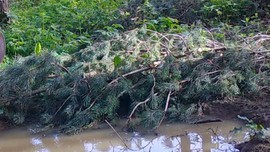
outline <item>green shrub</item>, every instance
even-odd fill
[[[244,19],[244,17],[251,16],[256,12],[255,6],[252,0],[204,0],[203,5],[200,10],[199,12],[202,13],[202,16],[204,20],[208,20],[223,21],[227,22],[232,21],[238,21],[242,19]]]
[[[102,28],[117,17],[116,11],[123,0],[45,0],[33,1],[27,0],[29,1],[18,1],[11,3],[12,14],[13,22],[5,28],[5,33],[7,41],[7,50],[9,56],[18,55],[26,56],[34,52],[35,46],[39,43],[42,49],[55,50],[59,52],[74,52],[89,43],[89,38],[94,30]]]

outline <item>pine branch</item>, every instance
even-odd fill
[[[48,91],[47,90],[46,88],[38,88],[40,89],[35,90],[30,93],[27,93],[20,96],[21,97],[32,97],[44,92]],[[20,97],[16,96],[18,97],[14,97],[7,99],[0,99],[1,102],[2,100],[1,105],[6,105],[11,103],[9,102],[11,102],[18,99]]]

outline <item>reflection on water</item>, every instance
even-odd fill
[[[193,151],[200,152],[204,151],[201,149],[203,148],[202,145],[202,141],[203,141],[201,136],[199,134],[195,133],[190,133],[188,134],[190,141],[190,150]]]
[[[210,151],[213,152],[233,152],[238,151],[228,142],[239,142],[246,136],[244,132],[237,134],[230,134],[229,131],[236,127],[241,126],[236,122],[226,121],[224,122],[212,123],[197,125],[177,124],[163,125],[157,131],[160,136],[151,135],[150,133],[128,133],[118,130],[120,135],[126,140],[125,144],[121,142],[121,141],[109,127],[101,129],[86,131],[78,135],[70,136],[60,135],[56,133],[45,137],[41,135],[31,135],[27,129],[16,129],[0,133],[0,152],[97,152],[102,151],[115,152],[122,151],[155,152],[189,152],[187,151],[196,152]]]
[[[42,138],[37,138],[35,137],[31,139],[31,144],[37,149],[36,152],[50,152],[43,144],[42,140],[40,139]]]

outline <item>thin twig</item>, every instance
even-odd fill
[[[142,81],[144,82],[137,83],[130,87],[130,89],[133,89],[138,86],[143,84],[146,80]],[[123,94],[127,92],[127,90],[126,90],[122,91],[122,92],[118,94],[117,98],[121,97]]]
[[[70,75],[71,75],[71,72],[65,67],[57,63],[52,63],[52,65],[55,65],[61,68],[62,70],[66,72]]]
[[[120,135],[114,128],[106,119],[105,121],[117,135],[125,146],[127,148],[129,148],[125,142],[125,141]]]
[[[266,53],[270,52],[270,50],[266,50],[262,51],[253,51],[249,53],[253,54],[254,52],[254,54],[261,53]]]
[[[151,74],[153,78],[153,85],[151,89],[151,93],[154,94],[154,90],[156,85],[156,80],[153,74]]]
[[[166,104],[164,111],[166,113],[167,112],[170,99],[170,98],[172,91],[170,90],[167,97]]]
[[[215,70],[217,71],[213,71],[206,73],[205,74],[205,75],[209,75],[214,74],[220,72],[222,72],[222,70]]]
[[[179,15],[178,18],[180,18],[185,15],[188,11],[192,9],[193,11],[192,6],[193,8],[193,4],[191,4],[188,6],[187,7],[184,11],[184,12]]]
[[[184,38],[180,35],[176,34],[171,34],[163,35],[163,34],[156,31],[151,30],[147,29],[149,31],[157,34],[162,37],[157,41],[157,42],[163,46],[164,47],[168,49],[169,50],[165,50],[167,54],[167,55],[172,54],[174,57],[174,54],[170,51],[169,46],[171,46],[172,47],[176,47],[172,45],[171,42],[167,37],[168,36],[172,36],[176,37],[176,36],[180,38],[183,42],[187,49],[188,49],[187,45]],[[168,43],[169,47],[159,41],[163,40],[162,39],[165,39]]]
[[[70,98],[73,97],[73,94],[69,96],[62,104],[55,113],[54,116],[56,116],[56,115],[61,109]]]
[[[168,109],[170,99],[172,91],[170,90],[167,96],[166,104],[164,109],[164,113],[162,118],[159,123],[155,128],[155,129],[159,128],[159,127],[162,123],[165,117],[166,113]]]
[[[214,128],[208,128],[207,130],[214,134],[216,136],[218,136],[217,131],[218,133],[218,127],[217,125],[216,130],[212,129]]]
[[[128,118],[127,125],[129,123],[136,109],[142,104],[144,104],[148,102],[151,98],[152,97],[148,97],[147,99],[143,101],[138,103],[133,109],[131,113]],[[156,92],[156,94],[157,94],[157,93]]]

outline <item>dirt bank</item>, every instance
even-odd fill
[[[250,140],[250,141],[239,144],[234,147],[238,149],[241,151],[239,152],[270,152],[270,140],[269,138],[267,139],[254,138]]]
[[[240,97],[238,98],[227,98],[223,100],[217,100],[213,102],[210,104],[211,114],[223,119],[232,119],[237,118],[237,115],[243,116],[248,118],[252,120],[257,124],[261,124],[265,127],[270,127],[270,109],[269,111],[270,103],[266,99],[256,100],[252,100],[245,98]]]
[[[233,119],[237,118],[237,115],[243,116],[248,118],[258,124],[262,124],[265,127],[270,127],[270,112],[269,108],[270,106],[270,102],[267,101],[267,98],[264,99],[252,100],[245,98],[240,97],[242,98],[234,98],[232,99],[228,98],[224,100],[217,100],[210,104],[211,114],[212,115],[216,116],[222,119]],[[263,139],[259,137],[253,137],[250,141],[239,144],[234,147],[240,150],[240,152],[270,152],[270,138]]]
[[[10,127],[8,123],[4,120],[0,120],[0,131],[7,129]]]

